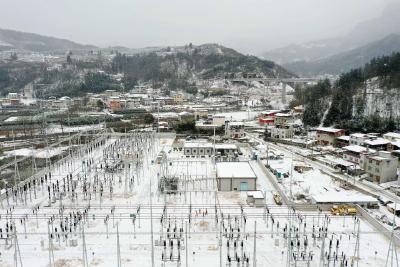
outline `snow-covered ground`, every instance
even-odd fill
[[[4,153],[8,156],[22,156],[26,157],[45,158],[50,158],[59,155],[68,149],[68,147],[58,147],[56,148],[51,148],[45,149],[47,148],[41,149],[36,149],[24,148],[13,150]]]
[[[310,266],[320,266],[320,255],[326,253],[345,254],[348,260],[349,266],[355,252],[357,228],[353,217],[331,217],[327,212],[307,211],[294,213],[286,207],[274,204],[271,192],[275,190],[260,165],[255,160],[250,163],[257,177],[257,188],[265,192],[267,209],[248,206],[246,202],[246,192],[217,192],[214,165],[211,158],[187,158],[172,148],[173,138],[167,137],[154,138],[154,136],[128,137],[113,135],[102,142],[88,147],[83,155],[78,150],[72,160],[66,159],[53,166],[47,183],[52,189],[52,183],[56,186],[54,202],[49,204],[46,182],[19,194],[3,199],[0,223],[4,235],[7,223],[15,221],[20,255],[24,266],[51,266],[74,266],[84,266],[84,260],[91,266],[118,266],[118,261],[124,266],[152,266],[152,240],[154,240],[154,266],[178,266],[178,256],[182,266],[187,262],[187,266],[218,266],[221,259],[223,266],[238,266],[234,263],[228,265],[228,254],[233,261],[236,255],[242,260],[248,258],[248,263],[239,266],[252,266],[255,256],[257,261],[255,266],[285,266],[288,258],[288,245],[291,251],[289,255],[313,255]],[[360,218],[360,257],[359,266],[384,266],[389,241]],[[315,170],[305,177],[297,175],[295,179],[304,180],[301,184],[309,183],[310,192],[319,192],[318,186],[334,187]],[[174,194],[163,194],[158,191],[160,177],[178,177],[178,192]],[[0,266],[14,266],[14,245],[4,245],[5,240],[1,240]],[[160,150],[165,152],[167,160],[156,160]],[[288,229],[291,224],[293,247],[288,237]],[[323,238],[322,229],[327,227],[327,237]],[[306,266],[307,262],[298,261],[296,266]],[[65,194],[59,200],[57,189]],[[308,179],[319,179],[315,186]],[[288,162],[277,163],[287,169]],[[334,245],[329,249],[330,239]]]

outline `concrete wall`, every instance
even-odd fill
[[[256,189],[256,179],[254,178],[221,178],[223,179],[218,178],[218,190],[221,191],[240,191],[240,183],[243,182],[247,182],[248,186],[248,191],[255,191]]]

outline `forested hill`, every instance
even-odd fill
[[[164,48],[154,52],[133,55],[117,54],[113,61],[112,65],[114,72],[123,72],[127,76],[137,80],[153,80],[157,81],[176,80],[185,80],[193,78],[209,78],[222,77],[227,73],[253,73],[269,77],[291,77],[296,76],[280,66],[271,61],[263,60],[253,56],[243,55],[232,49],[215,44],[206,44],[198,46],[189,45],[184,47]]]
[[[400,125],[400,53],[395,53],[390,56],[386,56],[374,59],[362,68],[358,68],[341,75],[339,79],[332,85],[327,81],[322,81],[316,85],[302,91],[297,89],[295,93],[296,99],[292,104],[305,104],[305,109],[303,120],[306,125],[311,126],[317,126],[322,123],[325,126],[334,126],[349,129],[355,131],[367,131],[380,132],[391,130],[399,129]]]

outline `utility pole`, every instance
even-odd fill
[[[253,259],[253,267],[256,267],[256,221],[254,221],[254,244]]]
[[[118,260],[117,266],[120,267],[121,267],[121,262],[122,264],[121,260],[120,249],[120,245],[119,230],[119,224],[117,221],[117,262]]]
[[[395,266],[399,267],[399,263],[398,258],[396,246],[394,242],[394,237],[395,219],[395,213],[394,211],[393,216],[393,225],[392,229],[390,242],[387,255],[385,266],[386,267],[390,266],[391,267]],[[396,265],[394,265],[394,256],[395,258]],[[396,210],[397,210],[396,203],[395,204],[395,212]],[[390,265],[389,262],[389,257],[390,259]]]
[[[186,259],[185,262],[185,266],[188,267],[188,233],[187,220],[185,223],[185,243],[186,247],[185,254]]]
[[[149,176],[150,182],[150,201],[150,217],[151,235],[151,253],[152,267],[154,267],[154,254],[153,237],[153,222],[152,205],[152,190],[151,175]]]
[[[219,246],[220,262],[220,267],[222,267],[222,239],[221,228],[220,226],[219,233]]]

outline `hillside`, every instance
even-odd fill
[[[283,64],[286,69],[303,76],[312,76],[328,74],[333,74],[335,75],[347,72],[354,68],[358,68],[364,65],[374,58],[392,54],[394,52],[400,52],[400,35],[392,34],[382,39],[352,50],[340,53],[323,59],[312,61],[300,61],[291,63]]]
[[[341,75],[339,79],[332,85],[325,81],[304,90],[297,90],[295,93],[296,101],[291,105],[302,104],[305,106],[303,121],[307,126],[317,126],[319,125],[340,127],[356,131],[365,131],[380,132],[396,130],[400,130],[400,53],[395,53],[391,55],[373,59],[362,68],[355,69],[351,71]]]
[[[281,64],[286,63],[290,63],[298,61],[314,61],[319,60],[347,51],[363,46],[392,34],[400,34],[400,28],[397,26],[400,25],[400,16],[397,15],[400,13],[400,3],[394,2],[385,8],[381,15],[373,19],[362,22],[357,25],[347,34],[343,36],[313,41],[302,44],[292,44],[285,47],[274,49],[260,55],[264,58],[267,58]]]
[[[96,48],[95,46],[79,44],[68,40],[45,36],[37,34],[17,31],[12,30],[0,29],[0,50],[11,49],[25,50],[35,52],[61,52],[70,51],[91,50]]]
[[[185,80],[199,78],[207,79],[211,78],[222,77],[228,73],[253,73],[267,77],[293,77],[294,75],[275,63],[271,61],[262,60],[254,56],[243,55],[232,49],[215,44],[206,44],[197,46],[190,45],[183,47],[172,47],[155,49],[151,52],[132,55],[117,54],[112,63],[112,69],[116,72],[122,72],[133,79],[146,81],[151,80],[157,81],[176,80]]]

